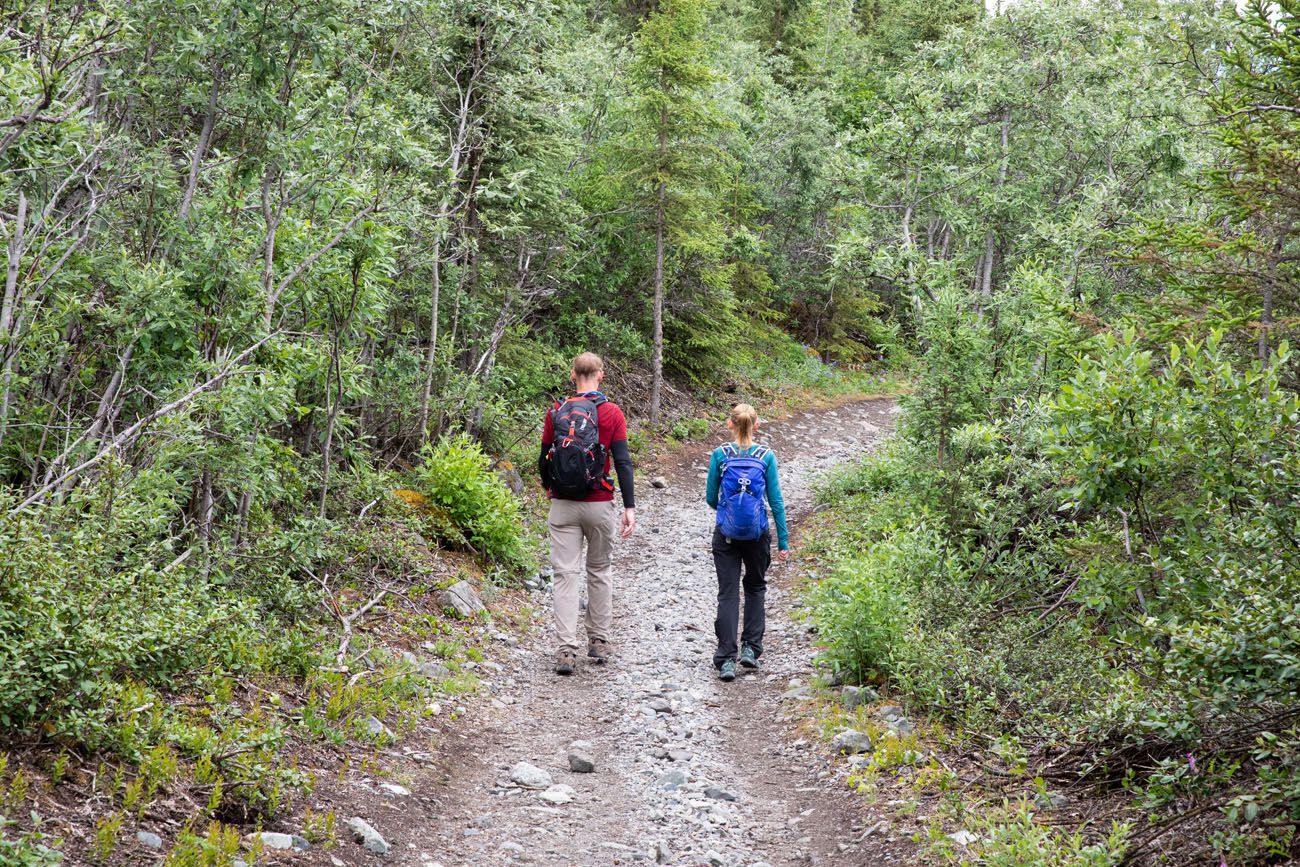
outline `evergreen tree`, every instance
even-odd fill
[[[630,68],[630,130],[624,147],[638,210],[654,238],[653,270],[652,383],[648,416],[653,424],[659,421],[663,386],[665,297],[668,287],[691,260],[707,263],[716,260],[723,230],[716,196],[724,181],[727,158],[717,145],[715,134],[727,124],[713,105],[711,90],[718,77],[706,61],[708,50],[705,38],[709,0],[667,0],[644,19],[636,36]]]

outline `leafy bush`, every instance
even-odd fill
[[[8,836],[5,827],[14,823],[0,815],[0,866],[5,867],[56,867],[63,862],[63,855],[56,850],[61,841],[36,830],[22,832],[15,836]]]
[[[478,552],[511,568],[522,570],[531,565],[531,555],[525,542],[520,506],[505,484],[492,472],[490,461],[480,445],[465,436],[455,436],[426,446],[421,453],[421,463],[415,472],[416,486],[424,497],[435,533],[447,540],[466,544]]]
[[[976,839],[972,844],[972,852],[978,863],[990,867],[1113,867],[1122,863],[1128,847],[1126,840],[1132,826],[1115,823],[1107,836],[1097,842],[1088,843],[1082,833],[1070,833],[1035,823],[1033,809],[1028,805],[1007,805],[975,821]],[[945,836],[931,842],[930,850],[948,864],[971,863]]]
[[[833,482],[823,495],[844,518],[840,538],[822,543],[828,561],[807,602],[835,661],[861,678],[884,678],[937,713],[983,732],[1013,732],[1042,748],[1074,743],[1099,766],[1148,755],[1133,785],[1149,787],[1148,803],[1172,808],[1210,792],[1236,830],[1219,837],[1221,851],[1265,851],[1300,819],[1300,735],[1295,728],[1295,697],[1300,690],[1300,499],[1300,399],[1280,383],[1291,356],[1285,344],[1267,366],[1235,358],[1216,333],[1157,352],[1130,335],[1100,339],[1054,395],[1012,403],[1005,415],[949,427],[943,438],[912,414],[942,407],[942,369],[925,375],[898,442]],[[1005,838],[1006,851],[1074,852],[1064,863],[1095,863],[1079,851],[1026,834]],[[1195,753],[1201,772],[1188,775],[1186,754]]]
[[[669,432],[673,439],[684,441],[700,440],[709,432],[709,420],[702,418],[689,418],[675,421]]]
[[[104,492],[93,490],[74,495],[52,533],[47,512],[41,520],[23,513],[0,522],[0,546],[5,550],[0,576],[0,726],[20,728],[42,721],[57,721],[74,709],[83,720],[74,735],[94,746],[102,720],[100,700],[108,688],[128,678],[166,687],[179,675],[215,662],[236,668],[249,659],[248,646],[277,641],[278,631],[263,637],[257,604],[249,598],[215,591],[203,577],[183,567],[169,569],[140,561],[136,542],[154,536],[146,508],[118,500],[115,517],[107,517]],[[0,494],[0,512],[9,508],[12,500]],[[81,519],[82,512],[99,516],[97,521]]]

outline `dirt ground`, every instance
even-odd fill
[[[641,863],[744,865],[851,865],[912,863],[911,832],[845,789],[843,761],[833,758],[807,725],[798,690],[813,677],[811,634],[793,615],[790,584],[798,565],[774,565],[769,575],[767,645],[760,669],[729,684],[717,681],[711,662],[716,581],[708,548],[713,516],[701,499],[711,442],[685,447],[638,471],[639,532],[616,547],[616,656],[606,667],[581,663],[573,678],[553,675],[548,593],[532,592],[536,624],[521,640],[501,634],[497,652],[480,673],[489,688],[454,721],[434,719],[382,754],[374,777],[317,787],[312,810],[366,818],[393,847],[382,863],[421,865],[603,865]],[[774,448],[798,548],[798,518],[812,506],[812,484],[819,473],[861,455],[883,439],[893,419],[894,403],[880,399],[820,410],[763,426],[758,438]],[[298,863],[379,864],[342,830],[340,847],[283,856]],[[513,784],[510,769],[522,761],[541,769],[561,788],[548,795]],[[567,756],[574,741],[595,760],[594,773],[572,773]],[[397,782],[409,795],[383,790],[383,781]],[[669,483],[663,490],[645,483],[658,474]]]

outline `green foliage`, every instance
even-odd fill
[[[915,438],[935,443],[937,465],[944,466],[954,430],[988,415],[991,380],[989,332],[970,309],[967,293],[949,291],[942,295],[927,313],[919,335],[924,351],[920,360],[920,377],[915,390],[904,402],[908,432]]]
[[[176,845],[169,851],[163,862],[164,867],[229,867],[240,854],[240,836],[238,828],[223,825],[213,821],[204,835],[199,835],[188,830],[180,835]]]
[[[670,429],[669,434],[673,439],[680,441],[690,441],[702,439],[706,436],[709,430],[709,420],[702,418],[681,419],[674,423]]]
[[[118,812],[104,814],[96,820],[91,853],[93,859],[101,863],[107,863],[115,851],[121,831],[124,819],[123,813]]]
[[[74,735],[92,745],[102,742],[112,700],[121,683],[132,678],[158,686],[169,686],[177,676],[215,662],[239,669],[269,655],[290,638],[287,634],[262,634],[256,601],[235,594],[215,593],[200,576],[183,567],[169,570],[142,559],[138,543],[155,535],[149,506],[102,488],[79,493],[64,507],[70,519],[54,532],[37,516],[15,515],[0,526],[6,556],[0,575],[0,632],[6,636],[0,648],[0,725],[20,728],[38,721],[54,721],[74,711]],[[100,516],[93,524],[76,517],[85,512]],[[6,509],[13,499],[0,498]]]
[[[4,867],[54,867],[63,863],[63,856],[58,850],[62,840],[53,838],[39,830],[41,823],[39,817],[33,814],[32,821],[35,828],[12,835],[10,827],[15,822],[0,815],[0,864]]]
[[[1295,734],[1285,711],[1300,684],[1300,631],[1296,627],[1300,560],[1290,539],[1300,519],[1291,491],[1300,488],[1300,399],[1278,381],[1291,356],[1283,344],[1268,367],[1235,359],[1218,334],[1159,353],[1141,348],[1132,336],[1104,339],[1053,396],[1019,404],[993,423],[968,424],[954,432],[946,465],[931,464],[929,432],[909,420],[903,440],[838,481],[827,495],[852,524],[828,543],[829,563],[808,601],[834,660],[859,678],[884,679],[939,712],[979,730],[1009,731],[1051,743],[1083,738],[1102,755],[1116,742],[1197,755],[1197,774],[1186,775],[1186,759],[1147,773],[1152,809],[1198,792],[1218,791],[1233,822],[1288,821],[1296,803]],[[1004,839],[1008,853],[1058,851],[1031,833]],[[1203,745],[1236,743],[1243,731],[1253,732],[1249,757]]]
[[[426,499],[426,507],[436,534],[445,539],[466,544],[478,552],[516,570],[522,570],[531,564],[531,557],[524,539],[521,513],[518,502],[506,486],[492,471],[489,459],[478,444],[464,436],[445,438],[424,448],[414,477],[417,486]]]
[[[1036,823],[1032,805],[1003,803],[1001,809],[989,812],[974,823],[973,829],[976,839],[968,852],[961,851],[946,837],[935,835],[929,846],[930,852],[947,864],[976,863],[993,867],[1115,867],[1123,863],[1129,846],[1126,839],[1133,828],[1128,824],[1114,823],[1106,836],[1097,842],[1089,842],[1082,832],[1069,833]]]

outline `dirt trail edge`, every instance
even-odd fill
[[[607,667],[581,662],[573,678],[553,676],[549,624],[545,620],[503,658],[495,678],[493,708],[433,748],[447,756],[446,782],[414,781],[425,808],[409,802],[376,811],[375,822],[394,844],[387,862],[417,865],[604,865],[657,862],[684,865],[844,865],[908,863],[911,843],[889,836],[888,823],[845,790],[843,767],[834,768],[816,739],[797,732],[799,690],[813,675],[808,630],[791,618],[793,568],[775,565],[769,574],[768,631],[762,668],[727,685],[716,680],[711,663],[716,585],[708,544],[713,518],[701,500],[710,442],[669,457],[660,467],[641,467],[642,480],[661,471],[669,487],[638,491],[640,525],[634,540],[618,543],[615,554],[616,656]],[[812,485],[818,473],[860,456],[882,440],[893,420],[894,403],[877,399],[811,412],[762,427],[759,438],[777,450],[788,511],[796,519],[810,508]],[[529,789],[511,780],[511,768],[524,761],[549,774],[553,787]],[[574,742],[594,759],[594,773],[574,773],[567,758]],[[349,843],[342,844],[350,863],[362,863]],[[534,604],[549,610],[549,596],[538,592]]]

